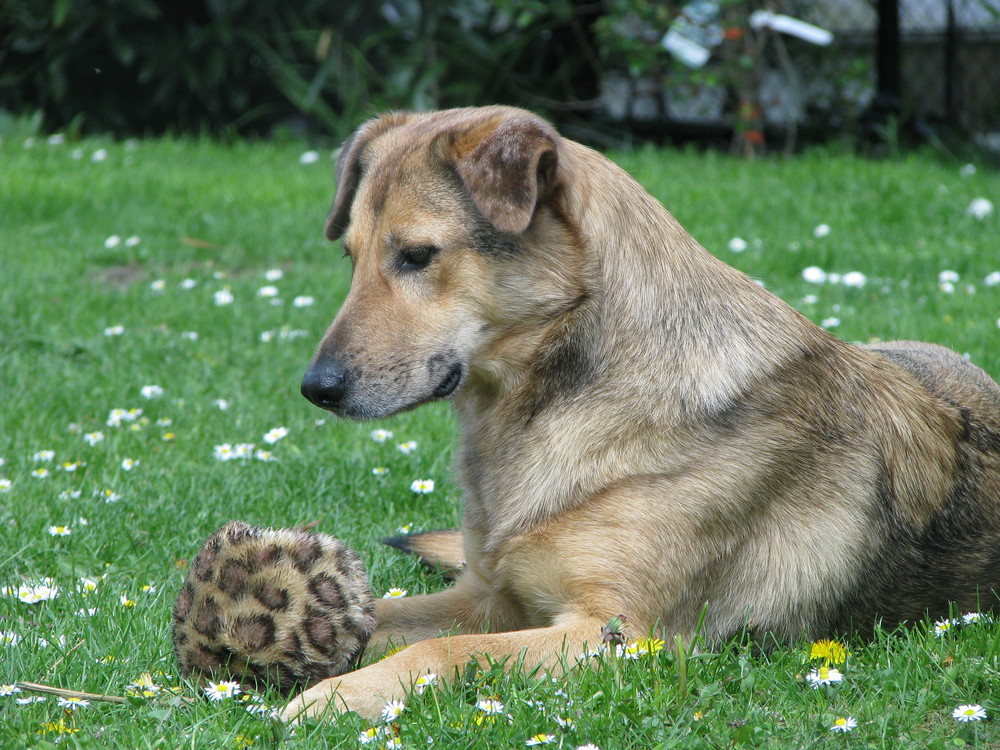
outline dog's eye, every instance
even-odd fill
[[[400,251],[398,255],[397,262],[399,270],[408,272],[421,270],[427,267],[431,260],[438,252],[438,248],[434,246],[428,245],[408,248]]]

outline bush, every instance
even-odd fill
[[[392,0],[375,4],[367,0],[300,0],[292,4],[262,0],[54,0],[9,0],[0,6],[0,109],[16,113],[42,111],[48,128],[71,128],[122,135],[206,130],[217,134],[267,132],[280,124],[312,127],[340,137],[370,112],[390,108],[426,108],[527,100],[539,110],[554,102],[594,98],[597,76],[588,54],[590,27],[600,3],[583,6],[570,0],[461,0],[444,4],[429,0]]]

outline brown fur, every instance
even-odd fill
[[[633,635],[692,636],[704,608],[703,636],[721,640],[744,628],[785,641],[948,614],[949,602],[964,610],[992,607],[1000,576],[1000,389],[985,373],[941,347],[906,342],[859,348],[841,342],[698,245],[652,197],[607,158],[559,136],[550,125],[524,111],[495,107],[380,118],[363,126],[346,144],[337,164],[337,196],[326,227],[331,240],[342,236],[355,267],[352,288],[302,381],[305,396],[344,417],[378,418],[452,394],[462,433],[456,471],[465,491],[464,569],[455,586],[437,594],[377,602],[376,649],[392,641],[412,644],[399,654],[316,686],[288,704],[285,717],[347,709],[373,715],[425,670],[445,676],[483,654],[558,669],[560,651],[573,661],[585,642],[595,645],[610,617],[625,613]]]
[[[375,627],[373,597],[363,565],[357,555],[332,536],[292,529],[262,529],[234,520],[208,538],[193,561],[173,609],[173,643],[182,676],[198,680],[210,676],[263,686],[272,685],[286,693],[312,685],[322,679],[334,676],[354,667]]]

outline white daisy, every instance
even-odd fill
[[[828,236],[831,230],[827,224],[819,224],[814,228],[813,233],[814,237],[818,238],[822,238]]]
[[[397,449],[401,452],[405,454],[409,454],[416,450],[419,444],[415,441],[406,441],[408,442],[401,443],[397,445]]]
[[[18,633],[11,631],[0,631],[0,646],[16,646],[21,641],[21,637]]]
[[[542,733],[534,735],[525,742],[526,746],[534,746],[553,743],[557,740],[554,735]]]
[[[104,245],[106,249],[112,249],[118,247],[121,243],[121,237],[118,235],[111,235],[105,240]]]
[[[278,288],[272,285],[267,285],[258,289],[257,296],[265,298],[272,298],[276,297],[279,293]]]
[[[213,295],[213,301],[216,306],[224,306],[231,305],[234,301],[234,296],[228,287],[217,291]]]
[[[479,700],[476,704],[477,709],[488,715],[498,715],[503,713],[505,709],[504,705],[497,699],[493,698]]]
[[[846,286],[856,288],[863,288],[867,282],[867,277],[862,272],[856,271],[852,271],[845,274],[842,279],[842,283]]]
[[[414,689],[418,695],[423,693],[427,689],[438,685],[439,679],[437,674],[429,672],[418,677],[414,684]]]
[[[114,325],[105,328],[103,332],[105,337],[113,337],[123,335],[125,331],[124,325]]]
[[[0,697],[5,697],[13,695],[22,692],[22,689],[18,687],[14,684],[0,684]]]
[[[121,466],[122,470],[126,471],[130,471],[139,465],[140,461],[130,458],[124,458],[121,462]]]
[[[207,697],[212,701],[219,701],[237,696],[242,692],[239,683],[232,681],[225,681],[215,682],[209,681],[208,685],[204,690]]]
[[[34,462],[51,462],[55,456],[55,452],[52,450],[40,450],[35,453],[32,458]]]
[[[58,697],[57,702],[59,706],[69,711],[75,711],[89,706],[90,702],[87,700],[75,697],[70,697],[66,698],[62,697]]]
[[[934,633],[935,637],[940,637],[951,631],[952,628],[959,624],[959,619],[949,619],[947,618],[934,622]]]
[[[405,597],[408,593],[408,590],[396,587],[392,587],[384,594],[382,598],[387,599],[396,598],[400,598]]]
[[[376,429],[371,432],[371,438],[376,442],[383,443],[392,438],[394,434],[390,431],[385,429]]]
[[[386,723],[390,723],[396,721],[405,708],[405,704],[401,701],[395,700],[386,703],[383,707],[381,714],[382,720]]]
[[[84,435],[84,439],[89,445],[94,446],[98,443],[102,441],[104,437],[103,433],[99,431],[95,431],[93,432],[87,433]]]
[[[308,165],[316,163],[319,160],[320,156],[318,152],[314,150],[308,150],[300,155],[299,160],[301,165]]]
[[[966,704],[959,706],[953,710],[952,717],[961,722],[970,722],[983,720],[987,718],[986,710],[979,704]]]
[[[9,492],[13,484],[12,480],[8,478],[0,478],[0,492]]]
[[[811,686],[818,689],[821,686],[829,685],[840,682],[844,679],[844,675],[838,670],[831,667],[822,666],[812,670],[806,675],[806,679]]]
[[[143,386],[140,391],[142,396],[147,399],[151,399],[159,397],[164,394],[164,390],[161,386],[154,384]]]
[[[284,275],[283,271],[279,268],[274,268],[266,271],[264,275],[266,280],[272,282],[277,281],[282,279]]]
[[[820,284],[825,282],[827,278],[827,275],[825,271],[817,266],[812,266],[805,268],[802,272],[802,277],[807,283]]]
[[[272,429],[263,435],[263,440],[269,444],[274,444],[286,436],[289,432],[287,428],[283,426],[279,426]]]
[[[161,292],[165,290],[166,286],[166,280],[162,279],[157,279],[150,283],[150,289],[155,292]]]
[[[417,479],[412,482],[410,486],[411,491],[418,494],[428,494],[434,491],[435,483],[433,479]]]
[[[994,208],[992,202],[986,198],[982,197],[978,197],[971,202],[967,209],[967,214],[976,219],[982,221],[992,214]]]
[[[984,282],[987,286],[993,286],[1000,285],[1000,271],[995,271],[990,273],[985,277]]]
[[[311,306],[314,304],[314,298],[311,296],[305,295],[296,296],[293,300],[293,306],[297,308],[303,308]]]
[[[727,246],[730,251],[736,253],[741,253],[747,249],[748,245],[744,239],[740,237],[735,237],[730,239]]]
[[[830,731],[844,733],[848,732],[857,727],[857,721],[852,717],[837,717],[834,722],[834,724],[830,727]]]
[[[57,525],[52,525],[48,527],[48,533],[53,536],[68,536],[73,532],[69,526]]]
[[[179,282],[179,287],[183,290],[190,290],[194,288],[198,282],[194,279],[190,278],[186,278]]]

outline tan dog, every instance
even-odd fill
[[[481,655],[558,669],[562,653],[572,665],[586,643],[596,645],[609,618],[624,613],[633,635],[692,636],[704,609],[703,636],[721,640],[744,628],[783,641],[948,614],[950,601],[963,611],[991,607],[1000,584],[1000,389],[986,374],[945,348],[909,342],[858,348],[838,340],[698,245],[653,198],[610,160],[560,136],[549,124],[522,110],[496,107],[421,114],[391,114],[364,124],[345,144],[337,162],[337,195],[325,230],[330,239],[342,238],[355,267],[350,294],[320,345],[303,382],[302,393],[319,406],[355,419],[378,418],[451,396],[463,430],[456,468],[465,491],[464,570],[453,587],[440,593],[377,602],[375,644],[404,641],[411,646],[377,663],[316,685],[287,706],[285,717],[348,709],[375,716],[385,700],[399,698],[424,671],[446,676]]]

